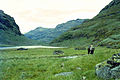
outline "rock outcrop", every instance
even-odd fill
[[[4,11],[0,10],[0,31],[6,31],[10,33],[11,33],[11,32],[16,34],[17,35],[22,35],[19,29],[19,27],[16,23],[13,17],[10,16],[4,13]]]
[[[109,79],[120,79],[120,53],[116,54],[115,53],[112,57],[105,61],[96,65],[95,70],[96,70],[96,74],[97,76],[106,80]]]

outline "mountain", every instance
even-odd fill
[[[33,41],[27,38],[22,34],[21,33],[19,29],[19,27],[16,23],[13,17],[9,16],[9,15],[4,13],[4,11],[0,10],[0,45],[4,45],[2,44],[9,45],[23,45],[24,43],[24,45],[28,44],[32,44],[33,42]]]
[[[25,36],[31,39],[35,40],[39,40],[43,42],[49,43],[50,42],[54,39],[58,37],[60,35],[65,32],[69,29],[75,26],[82,24],[86,19],[75,19],[77,20],[72,20],[65,23],[59,24],[55,27],[57,28],[45,28],[39,27],[34,30],[31,31],[25,34]]]
[[[52,41],[51,44],[51,45],[62,46],[87,46],[91,44],[102,46],[113,47],[120,48],[120,0],[114,0],[111,2],[100,11],[98,15],[97,15],[93,18],[89,20],[78,26],[74,27],[70,29],[59,37]]]
[[[39,27],[35,29],[30,31],[31,32],[29,32],[25,34],[24,35],[29,38],[35,40],[39,40],[45,43],[46,43],[50,41],[51,41],[52,37],[52,34],[51,34],[53,30],[52,28],[45,28]]]

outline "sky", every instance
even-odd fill
[[[25,33],[38,27],[53,28],[54,28],[59,24],[63,23],[70,20],[78,19],[90,19],[97,15],[100,11],[103,8],[113,0],[0,0],[0,10],[2,10],[7,14],[8,14],[14,18],[16,22],[19,26],[22,33]]]

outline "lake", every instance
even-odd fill
[[[0,47],[0,50],[8,49],[12,49],[23,48],[66,48],[64,47],[58,47],[46,46],[16,46],[12,47]]]

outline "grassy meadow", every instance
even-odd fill
[[[85,77],[87,78],[85,80],[104,80],[99,78],[95,75],[95,65],[109,58],[115,53],[119,53],[120,51],[119,49],[112,49],[97,47],[94,55],[87,55],[87,50],[74,50],[74,48],[54,49],[43,49],[45,48],[32,49],[21,51],[17,51],[16,49],[6,50],[1,50],[0,53],[0,80],[83,80],[82,78]],[[55,76],[55,74],[61,73],[64,72],[73,72],[73,73],[67,76]],[[60,55],[53,55],[53,52],[56,50],[60,50],[64,51],[64,54]],[[62,56],[77,56],[75,55],[79,56],[76,58],[69,59],[65,58],[62,58]],[[62,65],[64,62],[64,67],[61,67],[61,63]],[[81,55],[81,54],[85,54],[86,55]]]

